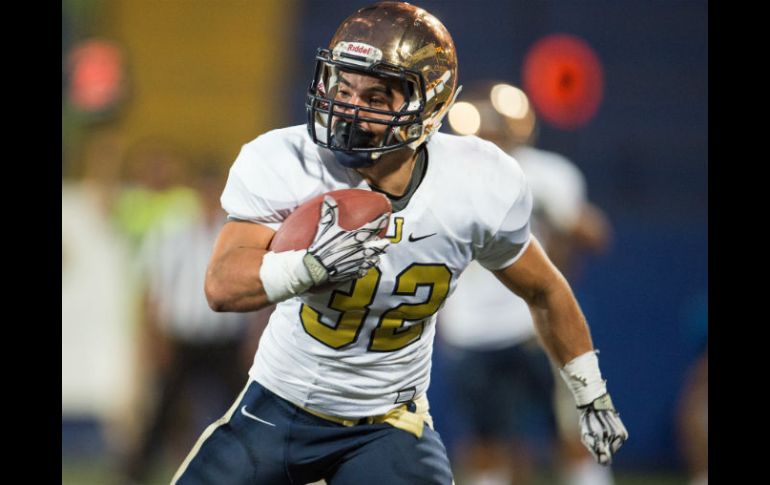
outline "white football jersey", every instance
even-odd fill
[[[340,417],[353,418],[381,414],[426,392],[429,382],[436,313],[456,284],[457,277],[474,258],[490,270],[506,267],[515,261],[528,245],[531,195],[518,164],[493,144],[474,137],[461,137],[438,133],[427,144],[427,166],[424,178],[405,208],[391,215],[388,233],[392,243],[378,265],[361,279],[340,284],[336,289],[320,293],[309,292],[278,304],[261,339],[250,375],[265,387],[296,405]],[[346,188],[370,189],[358,173],[336,163],[332,152],[314,145],[303,125],[268,132],[245,145],[234,163],[221,202],[230,217],[264,224],[275,229],[300,203],[325,192]]]
[[[535,216],[533,223],[537,224],[541,223],[561,233],[569,233],[575,228],[579,221],[583,208],[587,202],[586,185],[585,178],[580,170],[575,164],[565,157],[556,153],[522,145],[513,151],[512,155],[519,163],[524,172],[533,195],[533,208]],[[548,247],[547,235],[533,227],[534,232],[543,246]]]
[[[499,349],[517,344],[535,337],[534,324],[527,303],[511,292],[491,273],[473,262],[460,277],[457,288],[438,316],[440,338],[457,347],[480,349]],[[567,233],[578,223],[582,208],[586,202],[586,185],[582,172],[570,161],[561,155],[527,146],[522,146],[511,152],[526,175],[533,198],[532,230],[544,247],[548,247],[548,229]]]

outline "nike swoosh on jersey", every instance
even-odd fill
[[[433,236],[437,234],[438,233],[434,233],[423,236],[418,237],[414,237],[413,234],[410,233],[408,240],[410,242],[414,242]]]
[[[275,427],[276,425],[260,418],[250,413],[246,410],[246,405],[243,405],[241,409],[241,413],[245,416],[264,424]]]

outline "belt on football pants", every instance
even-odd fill
[[[385,414],[357,419],[346,419],[330,415],[306,408],[301,408],[308,413],[323,419],[329,421],[349,427],[366,424],[377,424],[386,423],[394,427],[408,432],[414,435],[418,438],[422,436],[424,424],[427,423],[430,428],[433,428],[432,418],[428,412],[429,407],[427,397],[423,395],[409,403],[405,403],[385,413]],[[414,411],[409,411],[410,403],[414,403]]]

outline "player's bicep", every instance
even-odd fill
[[[276,231],[265,225],[251,222],[233,220],[229,220],[222,228],[214,246],[211,260],[213,264],[225,257],[234,250],[243,248],[258,249],[267,249]]]
[[[537,239],[533,236],[524,251],[516,261],[504,268],[493,271],[494,275],[508,288],[522,298],[531,303],[541,295],[545,294],[552,288],[560,283],[564,278],[548,257]]]

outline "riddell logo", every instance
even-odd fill
[[[335,60],[344,60],[351,63],[363,66],[370,66],[382,59],[382,52],[377,48],[371,45],[361,42],[352,42],[340,41],[335,47],[332,53]]]
[[[352,43],[347,45],[347,51],[350,52],[359,54],[368,55],[372,52],[372,47],[360,44],[354,44]]]

